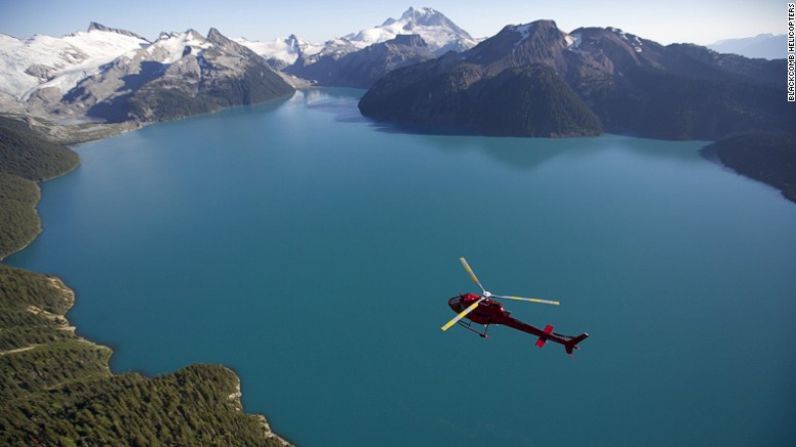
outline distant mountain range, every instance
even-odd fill
[[[321,45],[303,41],[294,35],[271,42],[259,42],[242,39],[236,40],[262,56],[275,68],[322,85],[342,86],[367,88],[379,77],[392,69],[437,57],[449,51],[464,51],[476,45],[478,41],[440,12],[431,8],[418,8],[410,7],[398,19],[388,18],[383,24],[330,40]]]
[[[701,46],[686,44],[663,45],[613,28],[580,28],[568,33],[561,31],[553,21],[538,21],[527,24],[507,26],[496,35],[459,54],[451,53],[436,59],[394,70],[377,81],[361,100],[360,109],[364,115],[427,130],[495,135],[540,136],[594,135],[603,131],[670,139],[716,139],[735,132],[790,130],[796,120],[796,109],[785,102],[783,86],[785,62],[752,59],[730,54],[720,54]]]
[[[90,119],[107,122],[135,121],[144,122],[157,121],[217,110],[226,106],[255,103],[291,93],[295,90],[258,55],[248,48],[228,39],[213,27],[205,37],[193,30],[173,33],[162,33],[153,43],[129,31],[115,29],[92,23],[86,31],[59,38],[38,35],[24,41],[8,36],[0,36],[0,76],[3,80],[0,89],[0,105],[6,111],[42,116],[66,122]]]
[[[303,59],[301,65],[310,65],[316,62],[319,57],[340,57],[367,47],[392,40],[401,35],[415,34],[421,37],[435,56],[441,55],[448,51],[461,51],[473,47],[477,42],[464,30],[455,24],[442,13],[431,8],[418,8],[410,7],[398,19],[388,18],[383,24],[329,40],[322,44],[314,44],[303,40],[294,35],[269,42],[252,41],[242,38],[235,40],[248,47],[281,68],[295,64],[298,59]]]
[[[247,48],[227,38],[213,27],[206,37],[192,30],[180,33],[162,33],[157,40],[145,48],[120,56],[96,73],[86,78],[62,97],[52,111],[58,115],[72,116],[84,113],[88,116],[114,122],[132,119],[145,122],[176,118],[219,109],[226,106],[255,103],[292,93],[294,89],[267,65],[263,59]]]
[[[294,35],[269,42],[251,41],[243,38],[229,39],[213,28],[206,37],[195,31],[161,33],[153,42],[132,32],[109,27],[92,22],[87,30],[58,38],[40,35],[24,40],[0,34],[0,111],[22,115],[33,115],[65,123],[89,120],[112,122],[132,121],[149,122],[216,110],[225,106],[253,103],[291,93],[296,76],[320,85],[334,85],[366,88],[383,75],[393,69],[433,58],[448,51],[458,51],[471,48],[477,41],[441,13],[430,8],[409,8],[398,19],[388,18],[383,24],[318,44],[307,42]]]
[[[0,109],[5,113],[31,115],[58,122],[152,122],[216,110],[228,106],[254,103],[289,94],[304,81],[321,85],[369,88],[360,105],[364,115],[430,129],[490,134],[547,136],[594,135],[604,130],[666,138],[712,138],[747,129],[774,130],[782,128],[793,113],[779,100],[783,66],[777,61],[753,60],[685,44],[664,46],[614,28],[581,28],[569,33],[559,30],[553,21],[542,21],[507,27],[494,36],[479,42],[440,12],[430,8],[409,8],[397,19],[315,45],[294,35],[268,42],[227,38],[214,28],[205,36],[193,31],[162,33],[154,42],[132,32],[91,23],[87,30],[58,38],[39,35],[23,40],[0,34]]]
[[[728,53],[735,54],[751,58],[778,59],[782,59],[786,57],[786,35],[782,34],[777,35],[769,34],[761,34],[752,37],[721,40],[707,46],[709,48],[720,53]]]

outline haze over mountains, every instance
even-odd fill
[[[785,34],[760,34],[753,37],[727,39],[718,41],[707,46],[709,48],[720,53],[730,53],[752,58],[777,59],[781,59],[786,57],[786,44],[787,40]]]

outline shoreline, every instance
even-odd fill
[[[30,180],[35,186],[37,193],[37,200],[30,206],[38,222],[38,228],[35,234],[27,241],[0,257],[0,265],[14,270],[45,276],[53,287],[63,296],[68,304],[66,309],[62,315],[52,314],[35,306],[30,306],[28,312],[50,319],[57,325],[57,329],[69,332],[75,337],[77,342],[89,345],[96,349],[108,351],[104,366],[110,377],[121,377],[130,373],[117,373],[111,370],[110,361],[113,351],[110,347],[96,343],[77,334],[78,328],[70,324],[67,315],[76,302],[76,293],[69,287],[58,276],[33,272],[12,265],[7,262],[8,257],[23,251],[39,238],[45,227],[38,208],[42,198],[42,184],[74,172],[81,164],[79,154],[77,163],[64,171],[37,181]],[[43,134],[52,140],[64,144],[70,149],[76,145],[108,138],[144,128],[161,122],[136,123],[132,125],[94,124],[86,131],[82,133],[86,124],[76,124],[77,128],[71,126],[46,122],[35,117],[4,114],[0,115],[20,120],[33,130]],[[234,400],[236,410],[243,416],[255,418],[259,423],[264,443],[268,443],[274,441],[282,446],[292,446],[288,440],[273,431],[265,415],[257,413],[246,413],[242,403],[241,382],[240,376],[230,367],[218,364],[217,366],[230,372],[235,378],[237,391],[229,395],[229,400]],[[0,352],[0,358],[33,351],[47,344],[32,344]],[[200,367],[207,364],[188,364],[176,371],[160,375],[152,376],[136,373],[150,381],[176,374],[187,368]],[[254,106],[272,101],[288,98],[296,92],[254,104],[234,106]],[[217,113],[233,107],[225,107],[218,110],[207,112],[207,114]],[[198,114],[179,118],[171,121],[193,117],[204,114]],[[83,137],[74,138],[79,135]]]

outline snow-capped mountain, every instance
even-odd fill
[[[147,122],[179,117],[215,110],[227,106],[254,103],[293,92],[293,88],[268,66],[260,55],[224,36],[212,27],[206,37],[193,30],[173,33],[162,33],[156,41],[144,48],[129,52],[102,66],[99,71],[85,78],[49,109],[50,114],[68,118],[85,116],[110,122],[118,122],[131,120]]]
[[[398,34],[418,34],[436,54],[443,54],[451,50],[456,51],[462,51],[474,47],[477,41],[465,31],[440,12],[432,8],[419,8],[409,7],[398,20],[391,18],[379,25],[343,37],[358,48],[364,48],[371,45],[394,39]]]
[[[229,39],[212,27],[206,37],[192,29],[182,32],[162,33],[153,43],[131,32],[92,23],[86,32],[80,32],[59,38],[38,35],[25,41],[0,34],[0,110],[44,117],[64,122],[89,120],[111,122],[133,121],[144,122],[178,117],[215,110],[226,106],[253,103],[291,93],[294,89],[254,51]]]
[[[23,113],[65,120],[97,119],[104,120],[156,120],[165,115],[184,115],[229,104],[240,104],[280,95],[287,91],[274,69],[319,82],[324,80],[330,85],[351,85],[365,87],[382,74],[397,67],[426,60],[451,50],[460,51],[474,46],[477,41],[437,10],[409,7],[398,20],[390,18],[381,25],[316,44],[302,40],[294,35],[268,42],[251,41],[243,38],[230,40],[214,29],[206,37],[191,29],[184,32],[163,33],[152,42],[132,32],[108,27],[92,22],[87,31],[60,37],[38,35],[26,40],[0,34],[0,109],[8,112]],[[222,92],[231,96],[229,102],[219,96]],[[153,93],[159,87],[162,98]],[[173,100],[178,95],[182,103]]]
[[[55,37],[40,35],[24,40],[0,34],[0,92],[19,100],[25,100],[38,89],[53,87],[64,93],[75,86],[80,80],[96,72],[100,66],[109,62],[123,54],[150,45],[146,39],[128,31],[114,29],[92,22],[87,31],[79,32],[62,37]]]
[[[318,52],[299,54],[293,64],[284,68],[285,72],[323,85],[348,86],[367,88],[375,80],[374,76],[379,76],[400,66],[429,59],[451,51],[460,52],[476,46],[477,41],[441,13],[431,8],[419,8],[409,7],[398,20],[389,18],[381,25],[327,41]]]
[[[323,45],[310,43],[299,38],[294,34],[292,34],[285,39],[278,38],[272,41],[263,42],[261,41],[253,41],[242,38],[233,39],[238,43],[247,47],[264,58],[275,69],[282,69],[295,63],[298,58],[302,56],[310,56],[318,53],[324,49]]]
[[[448,51],[463,51],[476,45],[477,41],[464,30],[454,23],[443,14],[435,9],[426,7],[420,8],[409,7],[398,20],[391,18],[387,19],[382,25],[363,30],[343,37],[359,49],[378,43],[394,39],[398,35],[416,34],[420,36],[436,54],[443,54]]]
[[[419,8],[409,7],[399,19],[389,18],[381,25],[366,29],[328,40],[322,44],[315,44],[298,39],[295,35],[267,42],[251,41],[243,38],[235,39],[238,43],[246,46],[265,58],[273,68],[282,69],[291,66],[309,66],[321,60],[327,61],[334,60],[376,44],[390,41],[401,35],[419,35],[434,55],[440,55],[452,50],[459,52],[473,47],[479,42],[440,12],[430,8]]]
[[[313,63],[305,65],[295,64],[285,69],[286,73],[294,75],[321,85],[367,88],[375,81],[386,73],[400,67],[431,59],[435,56],[425,41],[419,35],[398,35],[394,39],[374,44],[359,50],[341,56],[331,55],[320,55]]]

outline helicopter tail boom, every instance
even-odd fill
[[[579,343],[589,337],[588,333],[583,333],[579,335],[571,338],[565,342],[565,349],[568,354],[573,354],[574,350],[579,349],[578,344]]]

